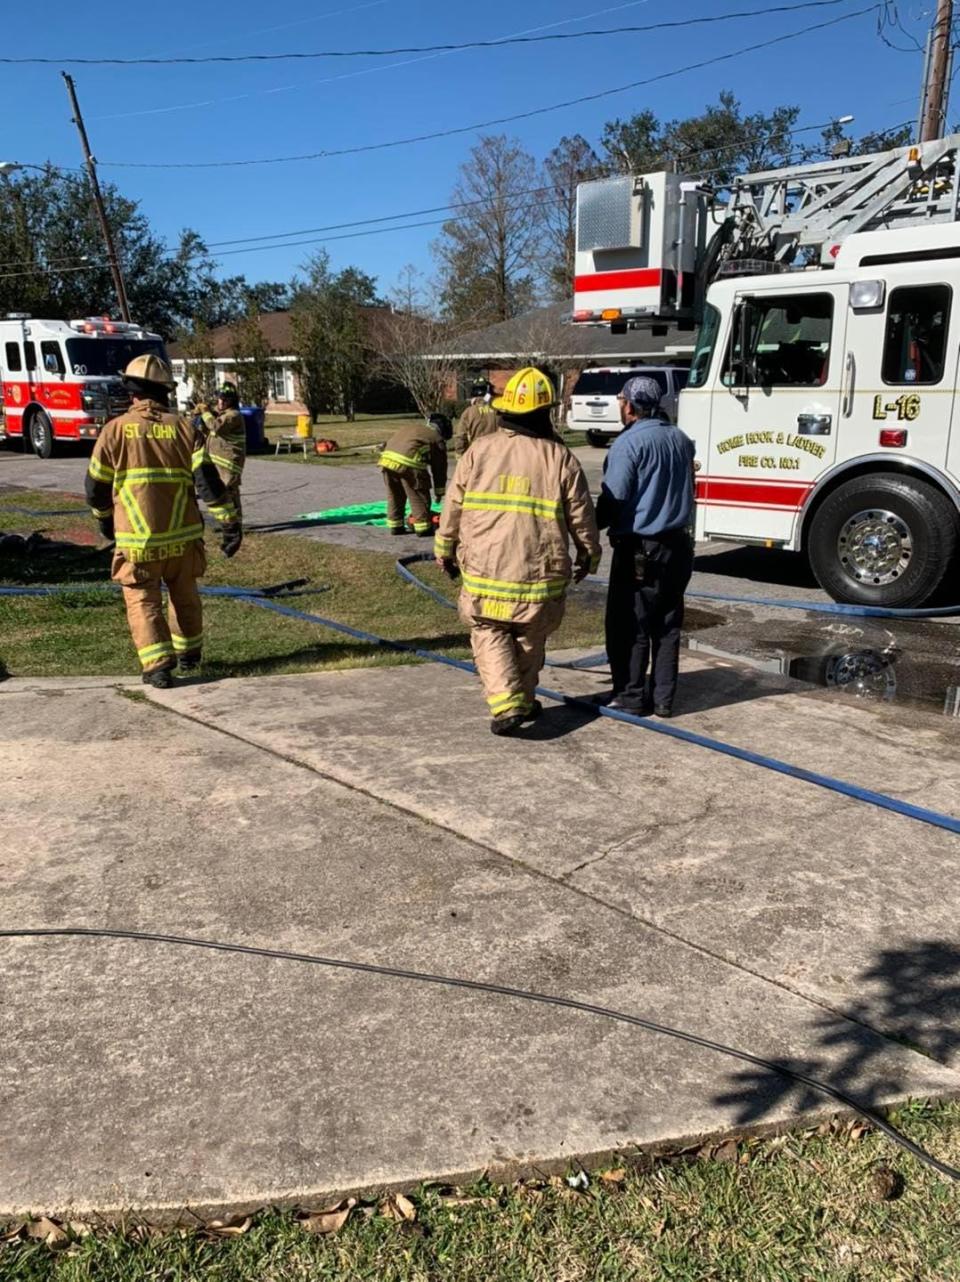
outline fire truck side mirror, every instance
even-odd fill
[[[49,353],[44,356],[44,367],[47,372],[57,374],[62,373],[59,360],[55,355]]]

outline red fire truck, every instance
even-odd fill
[[[126,409],[130,402],[122,383],[122,371],[137,354],[152,353],[166,359],[162,338],[141,326],[100,317],[67,321],[35,318],[23,313],[12,313],[0,320],[0,386],[2,390],[1,437],[21,441],[43,459],[51,457],[56,441],[94,440],[105,423]]]

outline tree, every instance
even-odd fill
[[[579,183],[600,177],[607,171],[591,145],[580,134],[563,138],[544,161],[543,187],[547,188],[543,219],[545,257],[548,263],[547,280],[551,296],[558,300],[567,300],[571,294],[575,263],[577,188]]]
[[[379,320],[373,337],[381,368],[388,379],[408,392],[421,415],[428,417],[431,413],[442,410],[456,386],[459,363],[456,358],[455,334],[450,325],[439,319],[419,274],[411,264],[404,268],[390,296],[391,311]]]
[[[864,135],[859,139],[853,139],[846,134],[844,125],[834,122],[822,131],[823,154],[828,157],[841,147],[850,147],[843,154],[854,156],[871,154],[909,145],[913,138],[914,131],[912,124],[903,124],[886,131],[873,131]]]
[[[239,396],[242,404],[264,407],[269,399],[270,391],[270,374],[274,364],[271,349],[264,335],[260,322],[260,312],[255,300],[250,297],[243,315],[233,328],[233,355],[236,366]]]
[[[184,380],[190,385],[193,398],[209,401],[214,398],[217,388],[216,369],[212,339],[209,329],[202,320],[180,330],[176,341],[181,347],[184,358]]]
[[[302,395],[313,420],[321,413],[336,409],[353,422],[357,401],[373,360],[363,309],[378,304],[375,279],[358,268],[349,267],[336,274],[331,271],[329,255],[323,250],[305,264],[306,282],[297,282],[292,303],[292,328]]]
[[[615,120],[606,124],[600,141],[611,167],[622,174],[671,169],[706,179],[718,187],[728,186],[736,174],[783,166],[810,158],[811,148],[795,144],[792,138],[801,108],[794,106],[777,106],[770,113],[757,112],[745,115],[733,91],[721,91],[717,104],[708,107],[699,115],[663,123],[647,110],[625,121]]]
[[[438,262],[443,313],[452,323],[479,326],[510,318],[530,306],[542,235],[542,200],[536,193],[536,161],[515,141],[502,136],[484,136],[471,151],[469,160],[460,167],[460,177],[451,194],[451,204],[459,207],[456,215],[446,222],[432,249]]]

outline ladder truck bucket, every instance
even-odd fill
[[[583,183],[578,187],[573,321],[579,323],[611,325],[618,330],[641,324],[694,322],[697,266],[703,253],[707,203],[707,190],[678,174],[662,172],[645,175],[622,176]]]

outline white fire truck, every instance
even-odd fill
[[[50,458],[56,441],[75,441],[95,438],[103,424],[127,408],[130,402],[121,380],[123,370],[134,356],[152,352],[166,359],[161,337],[138,325],[99,317],[67,321],[33,318],[23,313],[12,313],[0,320],[0,385],[2,389],[2,435],[9,439],[20,439],[41,458]]]
[[[894,607],[921,606],[953,582],[960,531],[960,406],[957,399],[960,328],[960,141],[958,135],[921,146],[743,176],[724,197],[681,175],[662,173],[600,180],[579,186],[574,323],[699,329],[687,387],[680,397],[679,424],[698,444],[696,536],[804,551],[820,584],[838,601]]]

